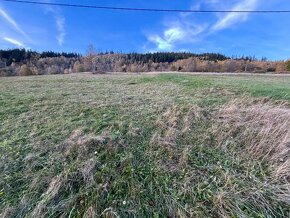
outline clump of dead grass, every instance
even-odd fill
[[[72,208],[74,204],[79,203],[80,202],[76,202],[79,195],[80,188],[91,187],[95,182],[95,175],[99,168],[99,164],[97,160],[93,159],[89,159],[84,163],[80,165],[76,171],[65,170],[60,174],[52,178],[49,184],[47,189],[41,196],[38,203],[35,206],[31,213],[31,217],[46,217],[49,208],[53,208],[53,210],[58,211],[64,216],[68,210],[68,208]],[[64,200],[64,196],[69,196]]]
[[[7,208],[6,206],[0,214],[0,217],[5,218],[9,218],[13,216],[14,213],[15,215],[15,208],[13,207],[7,206]]]
[[[114,145],[111,136],[110,129],[106,129],[99,135],[95,135],[91,133],[86,133],[81,129],[77,129],[71,133],[68,138],[51,152],[46,161],[46,166],[35,173],[29,187],[27,194],[23,195],[19,205],[16,207],[5,207],[3,212],[0,213],[1,217],[7,217],[16,215],[20,216],[29,214],[29,217],[36,217],[59,216],[67,217],[74,206],[82,207],[83,201],[81,199],[83,194],[80,190],[87,190],[99,184],[98,178],[96,177],[97,173],[101,168],[101,164],[97,157],[98,152],[105,146],[110,151]],[[39,160],[39,155],[29,153],[24,159],[25,163],[30,167],[36,164]],[[94,207],[89,207],[84,213],[84,217],[95,217],[96,211]],[[33,203],[31,198],[37,198],[37,202]],[[34,193],[39,193],[39,196],[34,196]],[[104,185],[100,183],[100,188]],[[57,174],[52,172],[60,172]]]
[[[108,138],[109,136],[104,133],[101,135],[96,136],[93,134],[87,134],[81,129],[76,129],[78,130],[73,131],[69,138],[61,145],[61,150],[65,157],[73,156],[77,159],[79,158],[88,157],[88,155],[92,154],[97,150],[98,146],[102,145]]]
[[[273,174],[273,178],[283,179],[281,178],[289,179],[290,174],[286,169],[290,167],[290,109],[287,103],[281,102],[273,103],[266,99],[256,100],[247,98],[233,101],[221,109],[218,114],[218,126],[216,130],[218,145],[226,149],[229,149],[231,144],[237,145],[249,153],[255,158],[265,162],[272,166]]]
[[[205,116],[203,110],[196,106],[189,109],[173,106],[168,108],[156,122],[157,130],[150,141],[153,146],[157,161],[163,170],[174,173],[183,172],[188,166],[194,173],[187,173],[184,180],[190,183],[184,182],[180,192],[196,195],[190,191],[195,177],[202,177],[202,169],[194,170],[189,167],[190,153],[195,143],[184,144],[182,139],[192,134],[198,134],[198,137],[205,136],[201,143],[212,149],[221,148],[225,153],[240,161],[242,166],[226,169],[227,163],[223,167],[221,164],[223,156],[221,156],[221,162],[213,162],[217,165],[208,165],[204,167],[204,174],[208,171],[210,167],[217,168],[219,173],[214,176],[213,184],[217,185],[218,189],[210,194],[208,198],[213,204],[213,212],[219,217],[244,217],[253,216],[284,217],[290,212],[284,209],[290,206],[290,186],[289,181],[290,147],[290,128],[290,108],[286,102],[274,102],[268,99],[257,100],[249,98],[237,99],[222,107],[218,112],[214,112],[210,117]],[[258,175],[254,170],[247,169],[249,164],[260,164],[262,175]],[[186,217],[198,212],[189,212],[193,208],[183,209],[178,214],[184,213]],[[210,122],[214,129],[205,129]],[[211,135],[215,137],[212,141],[205,139]],[[208,158],[206,153],[198,158]],[[205,174],[204,181],[210,180]],[[202,203],[199,207],[206,207]]]
[[[60,174],[52,178],[48,185],[47,190],[41,195],[37,204],[31,212],[31,216],[38,217],[44,217],[53,210],[63,215],[68,215],[68,209],[79,203],[77,199],[81,195],[80,190],[89,188],[98,183],[96,176],[96,174],[100,169],[101,164],[95,156],[106,142],[109,149],[111,138],[110,129],[106,130],[101,134],[97,136],[91,133],[87,134],[82,129],[78,129],[73,131],[67,140],[58,147],[58,156],[52,156],[51,162],[56,161],[64,161],[64,168]],[[90,217],[94,216],[94,211],[92,207],[85,212],[85,216]],[[72,168],[69,161],[72,160],[74,167]]]
[[[193,106],[189,108],[181,107],[177,105],[172,105],[166,109],[164,113],[158,118],[155,124],[157,128],[156,132],[152,136],[150,143],[156,154],[161,156],[160,161],[160,166],[165,169],[171,171],[175,171],[181,168],[186,166],[188,159],[188,154],[190,145],[186,145],[180,146],[177,142],[191,132],[195,124],[205,119],[203,112],[198,106]]]
[[[75,170],[66,169],[56,176],[52,178],[50,182],[46,191],[41,195],[37,204],[33,209],[31,213],[31,217],[46,217],[48,214],[48,212],[51,213],[51,209],[59,212],[60,214],[65,215],[67,214],[68,208],[72,208],[74,204],[79,203],[77,199],[81,195],[80,190],[86,188],[93,186],[96,182],[95,176],[100,167],[100,163],[96,159],[92,158],[78,165]]]
[[[93,218],[97,217],[98,214],[97,213],[95,208],[91,206],[91,207],[88,208],[83,215],[83,218]]]
[[[241,177],[244,181],[247,181],[248,185],[238,190],[231,185],[224,187],[222,191],[218,193],[214,196],[214,200],[218,213],[223,217],[230,217],[235,214],[239,217],[248,217],[243,208],[247,208],[247,211],[254,211],[258,209],[262,214],[273,217],[278,215],[284,217],[289,211],[285,213],[281,208],[290,207],[290,186],[289,179],[290,157],[290,109],[288,104],[284,102],[274,102],[268,99],[254,100],[250,98],[238,99],[231,102],[219,110],[217,122],[214,122],[214,132],[216,137],[217,145],[221,148],[234,156],[249,157],[254,161],[259,162],[264,169],[270,172],[265,171],[263,175],[258,177],[252,174],[247,175],[245,178]],[[277,211],[277,204],[279,209],[282,211]]]
[[[197,122],[205,119],[203,112],[198,106],[193,106],[188,109],[175,105],[173,105],[166,110],[156,122],[157,131],[153,135],[151,142],[153,144],[172,146],[176,145],[177,138],[191,131],[191,130]]]

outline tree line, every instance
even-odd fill
[[[267,58],[258,59],[250,56],[230,57],[217,53],[210,53],[196,54],[188,52],[162,52],[139,54],[141,53],[116,53],[112,51],[106,52],[98,52],[91,46],[86,55],[81,55],[76,53],[56,52],[51,51],[39,52],[22,49],[18,49],[0,50],[0,76],[34,75],[53,74],[59,74],[79,72],[86,72],[88,71],[97,73],[106,72],[138,72],[161,71],[177,71],[200,72],[255,72],[259,73],[272,72],[283,72],[290,71],[290,61],[267,61]]]
[[[75,58],[80,57],[80,54],[75,53],[59,52],[47,51],[39,53],[38,52],[24,49],[10,49],[6,50],[0,50],[0,59],[1,61],[6,63],[6,66],[10,66],[13,63],[19,63],[23,62],[23,63],[34,59],[47,58],[60,57],[71,58]]]

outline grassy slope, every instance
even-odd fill
[[[290,210],[286,202],[272,198],[270,190],[264,189],[270,203],[269,207],[261,207],[260,203],[245,199],[244,193],[253,186],[259,188],[269,176],[269,166],[265,163],[254,159],[249,155],[230,152],[217,147],[213,127],[212,118],[217,110],[234,99],[250,95],[257,97],[269,97],[275,100],[290,100],[290,79],[269,77],[217,77],[174,75],[144,76],[60,76],[1,78],[0,83],[0,157],[0,210],[8,216],[46,216],[56,217],[61,215],[75,217],[99,215],[108,216],[162,216],[240,216],[244,215],[260,217],[267,216],[285,216]]]

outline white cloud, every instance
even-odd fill
[[[61,46],[63,45],[66,34],[65,25],[65,18],[62,14],[60,8],[56,7],[48,6],[45,7],[46,12],[52,13],[55,21],[57,32],[56,38],[59,45]]]
[[[173,42],[178,40],[184,38],[186,33],[179,27],[175,27],[168,29],[164,31],[164,38],[169,42]]]
[[[61,16],[57,16],[55,17],[58,33],[57,37],[58,43],[61,47],[62,46],[64,41],[64,38],[66,34],[65,27],[65,18]]]
[[[25,45],[21,42],[15,39],[8,37],[3,37],[2,39],[10,43],[19,47],[25,47]]]
[[[157,49],[162,50],[168,50],[172,49],[172,44],[171,44],[159,36],[157,35],[152,35],[150,36],[149,36],[148,40],[156,44],[157,48]]]
[[[163,36],[156,35],[152,35],[148,37],[148,40],[156,44],[157,48],[160,50],[171,50],[173,47],[175,42],[185,37],[185,33],[181,28],[177,27],[172,27],[168,29],[167,29],[163,32]]]
[[[174,48],[176,43],[181,43],[186,41],[189,42],[194,40],[197,35],[204,31],[205,27],[204,25],[194,25],[186,23],[182,24],[183,23],[176,23],[171,25],[171,26],[164,30],[161,36],[157,34],[153,35],[149,35],[148,38],[149,41],[155,44],[158,50],[170,50]]]
[[[188,14],[180,13],[178,17],[175,17],[177,21],[168,25],[161,33],[157,34],[153,34],[147,35],[147,39],[149,43],[153,43],[156,47],[149,50],[167,50],[178,49],[177,45],[186,44],[190,42],[194,42],[215,32],[221,30],[228,28],[240,22],[244,22],[248,19],[249,13],[227,13],[220,17],[219,17],[217,21],[215,16],[209,17],[205,20],[198,22],[199,17],[194,14]],[[256,8],[260,0],[198,0],[191,7],[192,10],[196,10],[200,9],[204,7],[214,10],[220,10],[225,9],[230,7],[230,10],[252,10]],[[149,46],[148,42],[144,48]]]
[[[248,13],[227,13],[226,15],[221,18],[216,22],[212,28],[213,31],[216,31],[228,28],[237,23],[246,21],[248,17]],[[235,5],[231,10],[243,11],[244,10],[252,10],[256,7],[259,0],[242,0],[242,1]]]
[[[17,31],[23,35],[23,36],[27,37],[26,33],[22,30],[22,29],[17,23],[4,9],[0,8],[0,16],[9,24]]]

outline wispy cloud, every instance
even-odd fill
[[[156,45],[157,49],[160,50],[170,50],[174,48],[177,43],[184,42],[184,41],[191,42],[195,40],[195,36],[196,36],[205,30],[206,26],[204,25],[195,25],[187,23],[183,23],[179,22],[173,24],[169,27],[164,30],[161,36],[157,34],[153,35],[148,35],[148,40]]]
[[[25,47],[25,45],[21,42],[16,39],[8,37],[3,37],[2,39],[16,46],[21,47]]]
[[[237,23],[246,21],[248,18],[249,13],[227,13],[226,15],[221,18],[216,22],[212,28],[213,31],[217,31],[220,30],[225,29]],[[252,10],[256,7],[259,0],[242,0],[241,2],[234,6],[231,10]]]
[[[2,8],[0,8],[0,16],[10,25],[19,33],[26,37],[27,37],[27,34],[26,34],[15,20]]]
[[[228,13],[222,16],[219,16],[221,14],[214,14],[210,17],[202,20],[198,20],[197,16],[190,16],[193,14],[186,14],[182,13],[176,18],[177,22],[172,23],[165,28],[161,33],[157,34],[147,34],[147,39],[149,43],[153,43],[156,47],[156,48],[152,50],[171,50],[177,47],[178,44],[184,44],[196,41],[201,38],[212,34],[217,31],[223,30],[231,27],[236,24],[241,22],[245,22],[248,18],[249,14],[247,13]],[[237,0],[233,1],[217,0],[197,0],[191,7],[192,10],[197,10],[203,7],[217,9],[221,9],[221,5],[225,5],[223,6],[232,8],[229,10],[252,10],[256,8],[260,0]],[[216,15],[218,15],[217,19]]]
[[[62,14],[60,9],[56,7],[47,6],[46,9],[48,12],[52,13],[55,21],[57,32],[56,38],[59,45],[61,46],[63,45],[66,34],[65,25],[65,18]]]
[[[56,16],[55,19],[56,19],[56,23],[58,32],[57,39],[59,45],[62,46],[64,41],[64,38],[66,34],[65,27],[65,18],[61,16]]]
[[[177,27],[173,27],[164,31],[163,35],[162,37],[158,35],[150,35],[148,39],[152,42],[156,44],[158,49],[161,50],[169,50],[173,48],[173,45],[176,41],[181,40],[185,37],[185,33],[181,28]]]

